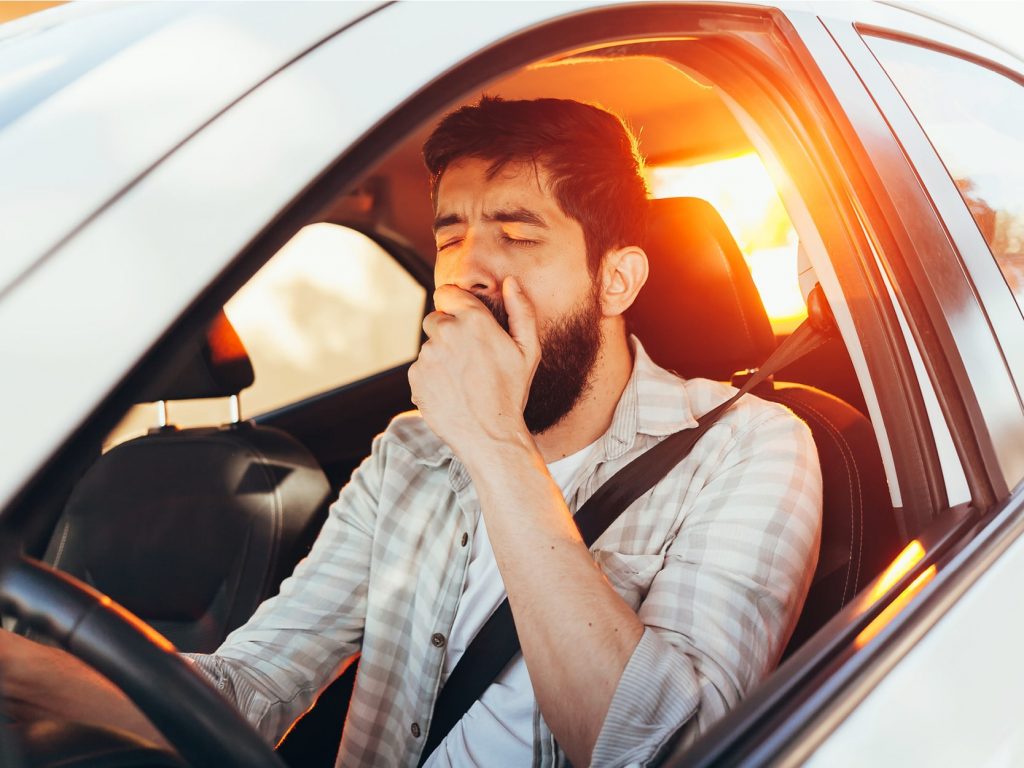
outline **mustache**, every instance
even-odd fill
[[[474,294],[487,308],[501,327],[506,333],[510,332],[508,317],[503,301],[499,298],[478,294]]]

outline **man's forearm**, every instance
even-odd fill
[[[36,720],[62,720],[128,731],[167,748],[172,748],[169,743],[127,696],[114,684],[80,660],[60,649],[39,644],[9,632],[0,631],[0,689],[5,713],[19,721],[30,722]]]
[[[534,691],[544,719],[574,765],[587,766],[619,679],[643,632],[643,625],[627,603],[615,592],[590,555],[555,482],[547,472],[542,457],[529,439],[524,437],[480,451],[467,466],[474,481],[497,564],[505,584]]]

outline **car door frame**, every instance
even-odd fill
[[[776,676],[722,720],[673,766],[799,764],[810,758],[869,697],[878,684],[892,674],[1010,547],[1024,548],[1024,489],[1011,440],[1024,434],[1024,418],[1020,412],[1019,349],[1006,354],[1008,340],[1024,337],[1021,314],[967,207],[918,122],[860,35],[862,28],[935,46],[935,36],[957,51],[971,42],[962,33],[900,14],[871,13],[869,26],[841,9],[824,17],[790,14],[796,30],[824,73],[836,122],[846,136],[860,171],[868,177],[874,200],[878,260],[892,284],[914,342],[921,351],[968,479],[972,502],[946,511],[919,536],[925,556],[904,574],[894,589],[907,599],[899,612],[879,616],[877,634],[866,648],[830,658],[813,642]],[[865,737],[863,726],[856,736],[842,736],[849,754],[855,754],[855,737]],[[997,298],[991,315],[980,297],[989,293]],[[796,673],[810,677],[803,691],[796,689]],[[988,52],[1005,62],[1002,52]],[[915,701],[907,690],[906,704]]]

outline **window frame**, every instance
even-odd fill
[[[960,397],[968,406],[967,423],[958,431],[963,449],[965,433],[973,433],[991,492],[990,502],[1007,497],[1011,489],[1024,482],[1024,458],[1015,442],[1024,430],[1024,348],[1015,342],[1024,336],[1024,318],[981,232],[943,162],[898,89],[863,37],[867,34],[902,42],[957,56],[980,65],[986,59],[949,44],[925,40],[913,34],[873,24],[856,24],[830,19],[823,22],[856,71],[867,94],[884,118],[887,129],[898,139],[901,155],[891,167],[878,167],[878,175],[884,188],[912,194],[913,203],[901,214],[908,220],[931,221],[931,226],[909,226],[917,241],[901,251],[907,270],[894,281],[897,291],[907,292],[914,284],[926,298],[930,325],[944,335],[942,350],[950,363]],[[911,192],[905,175],[900,181],[894,168],[909,168],[919,187]],[[945,263],[959,266],[958,272],[938,275],[933,267]],[[923,322],[919,309],[909,311],[912,326]],[[1004,75],[1008,69],[992,60],[989,67]],[[982,477],[968,477],[974,488]],[[949,397],[939,399],[949,406]]]

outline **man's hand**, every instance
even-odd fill
[[[530,439],[523,415],[533,377],[540,359],[540,344],[533,306],[513,277],[507,277],[502,284],[502,294],[509,321],[509,334],[505,333],[486,306],[471,293],[451,284],[439,287],[434,294],[436,310],[425,318],[423,326],[428,339],[409,372],[413,401],[432,430],[465,462],[487,442]]]
[[[26,722],[43,719],[63,720],[130,731],[154,743],[169,746],[163,737],[119,688],[83,662],[64,651],[37,643],[7,631],[0,630],[0,695],[3,699],[0,711],[18,721]]]

